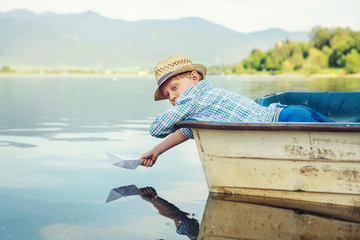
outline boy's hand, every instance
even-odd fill
[[[141,188],[140,191],[141,192],[140,196],[142,199],[150,202],[156,198],[157,198],[157,193],[155,189],[151,187],[144,187],[146,188]]]
[[[159,155],[171,148],[189,139],[179,130],[176,130],[175,132],[171,134],[165,139],[157,145],[147,152],[143,154],[143,155],[139,158],[144,160],[140,163],[140,165],[148,167],[152,167],[155,163]]]
[[[157,193],[155,189],[151,187],[143,187],[145,188],[141,188],[139,189],[141,193],[141,196],[143,196],[156,197],[157,195]]]
[[[143,155],[139,158],[144,160],[139,164],[146,167],[152,167],[155,163],[158,157],[158,154],[152,150],[149,151],[143,154]]]
[[[146,167],[152,167],[154,165],[156,161],[154,161],[151,159],[145,159],[139,164]]]

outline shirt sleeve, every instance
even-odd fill
[[[173,107],[172,107],[162,114],[157,115],[150,127],[150,132],[151,136],[157,137],[159,138],[163,138],[170,134],[174,132],[179,129],[176,126],[177,123],[184,120],[188,118],[191,114],[192,108],[193,110],[192,104],[188,103],[184,103],[186,104],[177,105]],[[190,128],[184,132],[181,130],[183,134],[187,137],[191,138],[192,136],[192,132]],[[191,133],[189,133],[189,130],[190,130]]]
[[[193,139],[194,138],[193,133],[191,129],[192,128],[180,128],[180,130],[184,136],[185,136],[190,139]]]

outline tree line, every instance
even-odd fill
[[[232,65],[210,67],[209,71],[216,73],[235,74],[250,73],[269,72],[274,74],[281,73],[297,72],[309,74],[323,72],[330,69],[333,71],[339,69],[343,69],[345,73],[360,73],[360,32],[353,31],[348,28],[328,28],[314,27],[311,32],[309,42],[283,41],[277,42],[273,48],[265,52],[258,49],[252,50],[249,56],[240,63]]]
[[[236,74],[253,73],[260,73],[265,72],[274,74],[283,73],[297,73],[308,74],[338,71],[344,72],[349,74],[354,73],[360,73],[360,32],[353,31],[348,28],[328,28],[314,27],[311,32],[309,42],[299,42],[286,40],[277,42],[273,48],[264,52],[258,49],[252,50],[248,57],[238,64],[217,66],[209,67],[209,72],[214,73]],[[3,66],[0,71],[4,73],[17,72],[8,66]],[[77,71],[67,71],[70,73],[80,73]],[[85,73],[93,73],[92,71],[88,72]]]

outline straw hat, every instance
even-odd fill
[[[158,63],[154,68],[154,73],[158,86],[155,92],[154,97],[155,101],[162,100],[167,98],[160,90],[160,86],[167,80],[172,77],[178,74],[191,71],[197,71],[200,75],[201,73],[203,80],[206,75],[207,69],[204,65],[200,64],[194,64],[190,59],[185,56],[179,55],[173,55]]]

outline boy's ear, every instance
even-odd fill
[[[192,81],[193,79],[195,83],[199,82],[200,81],[200,77],[198,72],[196,71],[192,71],[191,73]]]

